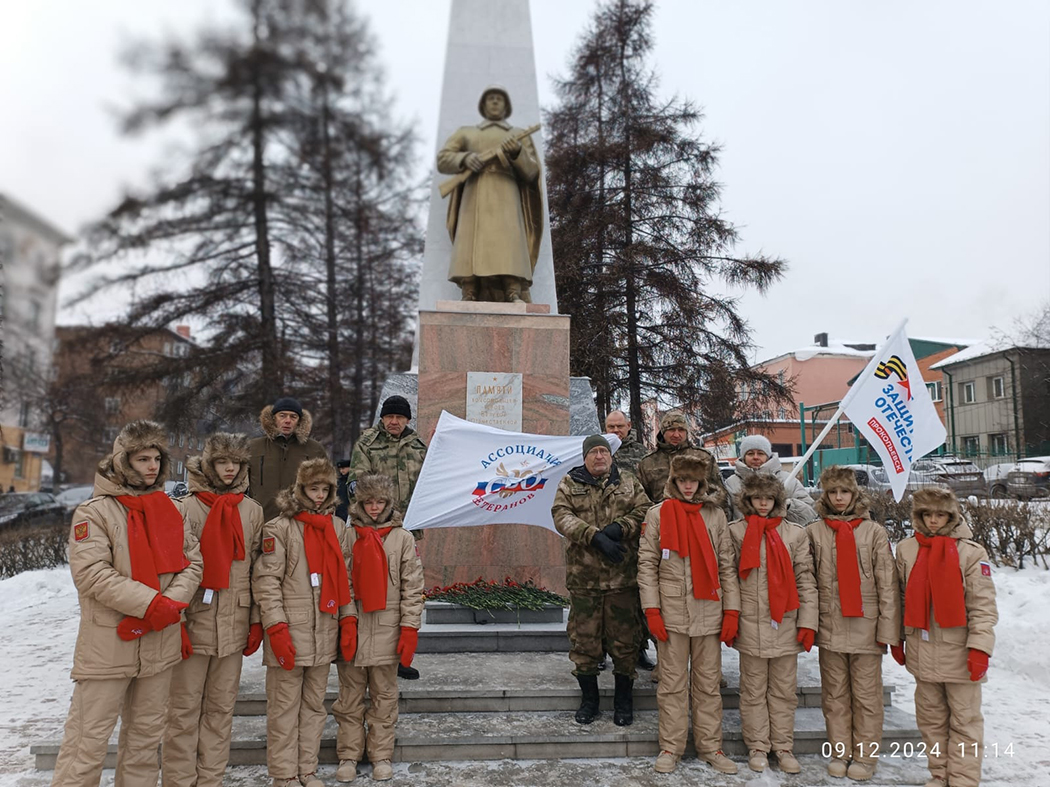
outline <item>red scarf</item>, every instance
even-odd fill
[[[859,567],[854,530],[864,519],[842,520],[824,518],[824,523],[835,531],[836,563],[840,605],[844,617],[863,617],[863,611]]]
[[[691,557],[690,563],[694,598],[719,601],[717,590],[720,586],[717,562],[706,525],[701,513],[702,503],[692,503],[671,497],[665,501],[660,511],[660,548],[676,552],[683,558]]]
[[[200,547],[204,565],[201,586],[206,589],[224,589],[229,587],[229,577],[232,560],[245,560],[245,547],[242,522],[238,507],[245,494],[217,494],[198,490],[196,497],[210,509],[200,538]]]
[[[787,611],[798,609],[800,605],[790,553],[776,529],[783,519],[779,517],[770,519],[756,515],[749,515],[747,519],[748,525],[743,541],[739,566],[739,577],[746,580],[752,569],[761,566],[760,552],[763,533],[765,537],[766,549],[766,569],[770,614],[773,621],[779,624]]]
[[[321,578],[319,608],[321,612],[338,616],[339,608],[349,603],[351,599],[348,576],[340,544],[334,528],[332,516],[311,513],[302,511],[293,518],[303,524],[304,545],[310,574],[319,574]]]
[[[353,586],[354,597],[362,603],[362,609],[365,613],[385,609],[387,601],[387,580],[388,568],[386,555],[382,539],[391,531],[392,527],[379,528],[354,525],[357,536],[353,549],[351,573]]]
[[[965,595],[956,540],[949,536],[928,536],[915,531],[915,537],[919,545],[918,557],[909,577],[906,589],[904,623],[907,627],[929,630],[929,610],[932,603],[936,620],[941,628],[966,626]]]
[[[180,572],[190,564],[183,551],[184,537],[184,524],[181,514],[168,496],[162,491],[158,491],[138,496],[131,495],[115,496],[116,500],[128,510],[128,547],[133,579],[159,591],[161,590],[159,578],[161,574]]]

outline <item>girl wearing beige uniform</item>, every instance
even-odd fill
[[[745,518],[731,523],[729,529],[737,561],[740,596],[739,632],[735,642],[740,664],[740,708],[743,737],[749,751],[749,768],[763,772],[768,765],[767,752],[774,751],[781,772],[799,773],[801,768],[793,753],[794,715],[797,704],[797,654],[812,647],[818,623],[818,603],[810,544],[804,529],[783,519],[787,509],[783,484],[774,476],[755,474],[745,480],[736,503]]]
[[[349,544],[342,521],[334,516],[336,501],[336,469],[326,458],[307,460],[299,466],[295,483],[276,497],[280,515],[264,524],[261,553],[253,569],[252,586],[267,636],[263,661],[266,666],[267,722],[267,765],[274,787],[288,787],[298,781],[305,787],[324,787],[316,773],[320,743],[327,712],[324,703],[330,668],[338,653],[350,660],[356,651],[357,621],[348,579]]]
[[[651,632],[656,637],[661,674],[657,689],[660,751],[654,767],[659,774],[673,772],[685,749],[691,712],[694,741],[699,757],[722,773],[735,774],[738,767],[722,753],[721,640],[730,642],[737,627],[739,601],[734,554],[722,505],[725,496],[720,489],[710,492],[706,486],[710,463],[706,456],[679,454],[672,458],[663,502],[649,509],[643,524],[638,559],[639,592]]]
[[[827,769],[832,777],[864,781],[873,777],[881,744],[884,712],[883,705],[882,659],[888,645],[896,645],[899,639],[900,605],[896,565],[885,528],[870,519],[867,502],[857,484],[853,469],[831,466],[820,475],[822,495],[815,506],[821,519],[805,528],[813,547],[819,602],[819,628],[815,639],[819,650],[822,706],[832,757]]]
[[[891,649],[894,658],[915,676],[915,719],[924,741],[930,777],[926,787],[977,787],[980,781],[983,750],[983,717],[981,711],[981,691],[993,646],[997,611],[991,564],[984,548],[974,540],[952,490],[935,487],[917,491],[912,498],[912,536],[898,543],[896,559],[903,610],[904,643]]]
[[[387,475],[371,473],[358,477],[347,536],[351,551],[351,579],[359,627],[356,657],[338,663],[339,697],[332,710],[338,724],[337,751],[340,761],[336,779],[345,783],[355,779],[357,764],[366,753],[372,765],[372,779],[379,781],[391,779],[398,705],[397,665],[409,666],[413,660],[423,607],[423,571],[412,534],[403,528],[401,514],[396,510],[393,482]],[[365,711],[366,690],[371,704]]]
[[[263,508],[246,494],[250,451],[246,435],[218,433],[206,439],[202,455],[187,460],[189,495],[177,502],[187,527],[199,540],[204,565],[201,583],[185,613],[183,661],[174,668],[167,730],[162,750],[162,782],[164,787],[220,787],[229,758],[234,707],[237,698],[243,657],[256,652],[263,638],[258,607],[251,603],[251,570],[261,548]]]

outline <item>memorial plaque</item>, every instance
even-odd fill
[[[491,426],[509,431],[520,432],[522,428],[522,373],[482,372],[467,372],[466,419],[473,422]]]

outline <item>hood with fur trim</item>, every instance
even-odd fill
[[[860,518],[869,519],[870,503],[865,492],[858,485],[854,471],[850,468],[838,466],[832,466],[825,469],[822,473],[819,481],[822,491],[821,497],[817,500],[814,507],[818,515],[823,519],[833,519],[850,520]],[[835,511],[830,501],[829,490],[842,487],[852,492],[853,498],[846,510],[840,513]]]
[[[402,527],[402,517],[396,510],[394,505],[395,493],[393,481],[389,476],[379,473],[368,473],[360,476],[357,480],[354,492],[355,504],[350,513],[351,520],[354,525],[360,527],[364,526],[377,527],[387,526]],[[377,518],[373,519],[365,512],[364,503],[369,500],[381,500],[386,502],[386,506]]]
[[[736,498],[736,505],[744,518],[758,513],[752,504],[750,498],[754,496],[764,496],[773,498],[775,502],[773,508],[769,514],[769,518],[783,517],[787,514],[786,494],[783,484],[776,476],[756,473],[744,479],[742,487]]]
[[[251,454],[247,435],[220,432],[207,437],[202,454],[188,459],[186,463],[188,478],[188,485],[191,492],[202,491],[218,494],[239,494],[248,488],[248,468]],[[228,486],[222,482],[215,470],[214,463],[221,459],[229,459],[240,463],[240,468],[232,483]]]
[[[927,536],[932,535],[924,523],[922,515],[926,511],[948,513],[948,524],[936,534],[947,535],[957,538],[968,538],[972,537],[972,532],[963,519],[961,506],[953,491],[946,487],[932,486],[919,489],[913,493],[911,522],[913,529]]]
[[[299,465],[296,480],[290,487],[279,491],[275,502],[281,515],[290,518],[303,511],[324,514],[333,514],[337,504],[337,470],[327,458],[322,457],[305,461]],[[315,509],[305,492],[305,487],[314,483],[327,483],[329,487],[328,494],[322,505]]]
[[[271,405],[266,405],[260,413],[259,421],[264,433],[268,439],[273,440],[282,436],[278,429]],[[293,439],[300,444],[305,444],[309,439],[312,427],[312,417],[309,411],[303,407],[302,415],[295,429],[289,439]]]
[[[685,499],[675,482],[678,478],[698,481],[699,485],[696,492],[691,500],[686,502],[710,503],[720,508],[725,499],[725,492],[721,489],[709,489],[708,476],[710,472],[711,458],[705,453],[691,453],[689,454],[677,454],[672,457],[670,464],[669,474],[663,490],[665,498]]]
[[[169,476],[171,464],[166,430],[160,423],[147,420],[137,420],[126,424],[121,430],[114,442],[112,453],[100,461],[97,470],[100,475],[119,486],[130,488],[142,493],[164,490],[164,485]],[[160,471],[154,483],[148,487],[140,473],[132,468],[129,461],[131,456],[140,451],[149,448],[157,449],[160,454]]]

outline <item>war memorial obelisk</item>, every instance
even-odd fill
[[[569,378],[569,317],[558,314],[546,195],[542,129],[532,135],[528,155],[536,158],[541,173],[535,182],[543,212],[529,216],[537,227],[531,286],[525,287],[525,301],[462,300],[464,290],[449,278],[454,246],[449,227],[449,197],[443,198],[438,188],[450,176],[433,172],[419,300],[419,319],[413,361],[415,374],[394,375],[385,383],[382,396],[397,392],[415,399],[416,430],[428,441],[442,411],[513,431],[541,434],[585,434],[599,427],[588,380]],[[479,101],[488,86],[501,85],[513,106],[506,124],[526,128],[541,123],[528,0],[452,0],[437,137],[439,151],[459,128],[486,125]],[[565,592],[564,546],[559,535],[536,526],[499,524],[479,527],[428,529],[419,545],[427,587],[477,579],[530,579],[553,590]],[[511,392],[499,406],[500,420],[485,420],[492,409],[478,406],[477,396],[468,400],[468,380],[474,388],[482,379],[500,383],[496,390]]]

